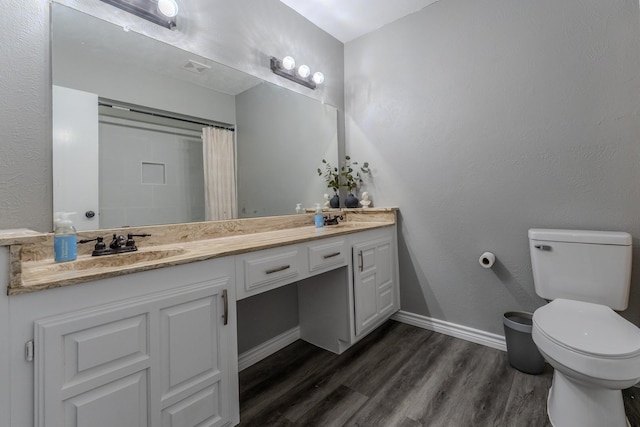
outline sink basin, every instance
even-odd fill
[[[173,249],[141,250],[140,251],[94,257],[80,259],[73,261],[62,263],[58,263],[51,266],[58,271],[83,270],[98,268],[102,268],[123,266],[127,266],[138,263],[151,261],[155,261],[173,257],[184,254],[186,251],[182,248],[177,248]]]

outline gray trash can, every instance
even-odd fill
[[[543,372],[545,368],[545,362],[543,358],[532,339],[532,314],[524,312],[517,312],[506,312],[503,316],[504,329],[508,356],[508,360],[511,366],[520,371],[529,374],[539,374]]]

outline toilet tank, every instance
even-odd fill
[[[534,282],[536,293],[541,297],[548,300],[562,298],[601,304],[618,311],[627,309],[630,284],[632,257],[632,240],[630,234],[622,232],[587,231],[581,230],[530,229],[528,233]]]

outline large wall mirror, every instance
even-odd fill
[[[79,229],[91,229],[201,221],[206,219],[204,206],[205,170],[201,135],[203,127],[231,130],[234,143],[235,180],[238,218],[295,213],[296,203],[309,208],[322,201],[326,188],[316,171],[323,158],[337,165],[337,112],[334,107],[262,80],[60,4],[52,3],[52,55],[54,170],[54,211],[76,212],[75,222]]]

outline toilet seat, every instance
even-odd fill
[[[617,314],[610,308],[603,305],[563,299],[557,299],[535,311],[533,318],[533,338],[542,353],[574,371],[587,376],[604,380],[621,381],[640,378],[640,329]]]
[[[538,309],[534,320],[538,325],[539,329],[550,339],[570,350],[594,356],[605,357],[628,357],[640,353],[640,329],[616,313],[609,307],[598,304],[562,299],[557,299]]]

